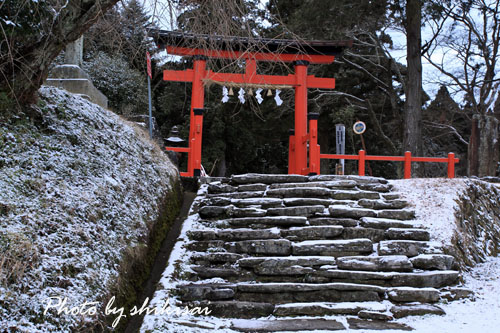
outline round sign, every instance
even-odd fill
[[[366,129],[366,125],[365,123],[361,121],[357,121],[353,126],[353,130],[355,134],[362,134],[364,133]]]

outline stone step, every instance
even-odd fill
[[[289,240],[281,239],[267,239],[265,240],[249,240],[234,242],[225,243],[224,248],[230,252],[245,254],[267,256],[289,256],[292,252],[292,244]]]
[[[402,287],[398,287],[389,289],[388,289],[387,293],[388,297],[391,301],[400,302],[410,302],[433,303],[439,301],[440,297],[440,291],[434,288],[424,288]]]
[[[249,191],[245,192],[239,192],[225,193],[207,194],[207,198],[211,199],[216,198],[229,198],[236,199],[255,198],[259,198],[263,196],[265,192],[263,191]]]
[[[367,254],[372,253],[373,249],[373,243],[368,239],[353,239],[351,240],[325,240],[305,241],[292,244],[292,253],[295,255],[320,255],[335,256],[335,257],[352,255]]]
[[[251,268],[259,265],[263,263],[269,263],[282,266],[285,265],[289,266],[293,266],[297,265],[300,266],[309,267],[329,265],[335,265],[336,261],[335,257],[323,256],[292,256],[288,257],[252,257],[242,258],[238,261],[238,265],[242,267]]]
[[[186,244],[186,248],[191,251],[198,252],[205,252],[210,249],[210,251],[217,252],[223,252],[225,251],[224,246],[225,242],[221,240],[210,240],[206,241],[195,241],[189,242]]]
[[[377,211],[377,217],[382,218],[394,219],[399,220],[410,220],[415,218],[415,210],[403,209],[398,210],[394,209],[383,209],[385,210],[381,210]]]
[[[410,257],[414,257],[421,254],[442,254],[442,248],[441,243],[437,242],[416,241],[410,240],[388,240],[386,241],[380,241],[378,245],[378,251],[379,255],[404,255]]]
[[[385,193],[381,194],[382,198],[386,200],[395,200],[400,199],[401,195],[400,193],[391,192],[389,193]]]
[[[207,262],[212,264],[223,263],[235,263],[239,260],[243,258],[243,255],[239,254],[224,252],[214,252],[210,253],[196,253],[191,256],[191,260],[197,262]]]
[[[418,228],[422,228],[421,224],[409,221],[403,221],[394,219],[382,218],[366,217],[360,218],[360,226],[368,228],[384,229],[397,228],[409,228],[413,229]]]
[[[226,283],[198,283],[196,284],[180,284],[176,286],[176,291],[178,292],[179,296],[182,301],[200,301],[207,300],[211,301],[228,300],[234,297],[236,288],[234,284]]]
[[[421,254],[410,259],[411,262],[415,268],[423,269],[428,270],[448,270],[452,269],[455,265],[455,261],[453,256],[442,254]]]
[[[391,191],[393,187],[391,184],[364,184],[360,183],[362,184],[358,184],[358,188],[359,188],[362,190],[374,191],[379,192],[386,193]]]
[[[362,329],[365,330],[397,330],[410,331],[414,329],[405,324],[396,322],[390,322],[378,320],[366,320],[354,318],[347,318],[347,322],[349,326],[349,329],[356,330]]]
[[[235,184],[264,183],[262,184],[285,183],[294,183],[305,182],[309,181],[309,177],[300,175],[278,174],[261,174],[247,173],[249,174],[235,175],[231,176],[230,183]]]
[[[384,230],[371,228],[353,227],[345,227],[340,237],[343,239],[350,239],[365,238],[369,239],[373,242],[379,242],[384,239],[385,239],[385,235]]]
[[[343,270],[329,268],[317,271],[307,279],[324,282],[341,282],[348,281],[354,283],[359,283],[363,284],[368,283],[383,286],[390,286],[397,287],[404,286],[421,288],[426,287],[439,288],[455,284],[458,280],[458,271],[435,271],[413,272],[409,273],[403,272],[379,272]]]
[[[283,200],[283,204],[288,207],[299,206],[310,206],[321,205],[327,207],[333,203],[335,201],[332,199],[328,199],[308,198],[284,198]]]
[[[238,229],[222,230],[200,230],[188,231],[187,235],[191,239],[201,241],[217,240],[232,241],[248,240],[271,239],[277,239],[281,237],[279,228],[262,229],[236,228]]]
[[[303,226],[307,225],[307,218],[299,216],[274,216],[270,217],[257,217],[235,218],[231,218],[223,221],[233,227],[248,227],[254,225],[259,226],[277,226],[284,227],[299,226]]]
[[[344,205],[331,205],[328,209],[331,216],[337,218],[350,218],[359,219],[363,217],[377,217],[377,212],[371,209],[361,208],[357,208]]]
[[[211,311],[210,315],[212,316],[226,318],[255,318],[266,317],[272,315],[276,306],[270,303],[254,302],[247,302],[230,300],[228,301],[221,301],[199,302],[190,306],[187,304],[190,309],[196,306],[203,308],[207,307]]]
[[[207,205],[200,208],[198,212],[201,218],[206,219],[216,218],[241,217],[262,217],[267,214],[267,210],[254,207],[241,208],[237,208],[233,205],[223,206],[215,206]]]
[[[409,240],[426,241],[430,241],[430,235],[429,231],[423,229],[407,228],[388,228],[385,233],[385,238],[393,240]]]
[[[323,213],[326,208],[322,205],[312,205],[308,206],[296,206],[292,207],[274,208],[267,208],[267,215],[274,216],[300,216],[309,217],[314,215],[318,213]]]
[[[235,206],[230,205],[226,206],[211,206],[207,205],[200,208],[198,212],[200,216],[200,217],[205,218],[226,217],[232,216],[232,212],[231,212],[234,207]]]
[[[235,299],[254,302],[269,302],[274,304],[278,304],[294,302],[346,302],[379,301],[383,299],[385,293],[385,289],[377,286],[346,283],[327,283],[323,284],[295,283],[238,283],[235,294]]]
[[[375,199],[380,199],[380,194],[377,192],[369,191],[353,190],[347,191],[349,190],[331,190],[331,198],[338,200],[351,200],[370,199],[377,200]]]
[[[373,218],[378,217],[379,219],[405,220],[409,220],[414,219],[415,215],[414,211],[403,209],[399,210],[385,209],[381,210],[377,210],[365,208],[361,208],[353,207],[345,205],[330,205],[329,208],[329,212],[332,217],[345,217],[358,219],[367,217],[368,218]]]
[[[288,229],[282,229],[280,232],[281,236],[292,241],[316,240],[323,239],[331,239],[336,238],[343,233],[344,229],[342,226],[334,226],[321,226],[299,227],[292,227]],[[360,236],[356,238],[361,238]]]
[[[333,226],[337,225],[345,227],[354,227],[358,226],[359,222],[359,221],[354,219],[348,218],[339,218],[323,217],[319,217],[317,218],[310,218],[308,219],[309,223],[309,225],[314,226]]]
[[[381,200],[359,199],[358,204],[362,207],[366,208],[379,210],[384,209],[401,209],[405,208],[408,204],[406,201],[402,200],[388,200],[390,201],[382,200]]]
[[[295,292],[297,293],[313,291],[326,291],[330,290],[343,291],[358,291],[375,292],[383,295],[386,291],[385,288],[378,286],[358,284],[348,283],[324,283],[320,284],[302,283],[239,283],[235,284],[237,292],[259,293],[272,294],[277,294],[289,292]]]
[[[382,313],[386,311],[381,312],[368,310],[362,310],[358,312],[358,317],[362,319],[367,319],[379,321],[389,321],[394,319],[392,315],[386,313]]]
[[[265,209],[273,207],[281,207],[283,204],[283,200],[278,198],[272,198],[267,197],[263,198],[253,198],[235,199],[231,199],[230,202],[233,205],[237,207],[243,207],[254,206],[258,208],[262,208]]]
[[[227,206],[231,204],[231,200],[230,198],[222,197],[214,197],[212,198],[205,198],[201,200],[200,201],[198,207],[209,206]]]
[[[282,188],[270,189],[266,191],[266,196],[270,197],[289,198],[306,198],[311,197],[315,198],[318,197],[322,198],[326,197],[330,197],[334,191],[326,188],[316,187],[297,187],[295,188]]]
[[[195,266],[189,266],[196,274],[199,278],[204,279],[217,278],[221,278],[228,279],[237,277],[242,279],[244,276],[240,270],[236,268],[223,268],[217,267]]]
[[[378,302],[385,298],[386,288],[370,285],[347,283],[293,283],[287,282],[279,283],[275,282],[267,283],[244,283],[201,283],[177,285],[177,290],[182,302],[209,300],[207,301],[224,301],[235,300],[249,302],[280,304],[286,303],[309,302]]]
[[[242,332],[260,332],[305,331],[309,332],[319,330],[333,331],[336,330],[345,330],[345,326],[341,323],[333,319],[323,319],[294,319],[272,320],[244,320],[246,319],[233,320],[231,329]]]
[[[288,276],[309,274],[314,272],[313,267],[317,267],[327,265],[335,265],[335,257],[316,256],[316,257],[311,256],[309,257],[255,257],[243,258],[237,262],[239,266],[251,269],[258,275],[265,275]]]
[[[356,187],[357,183],[351,180],[339,180],[335,181],[315,182],[290,183],[285,183],[271,184],[268,189],[296,188],[299,187],[311,187],[334,188],[352,188]]]
[[[421,316],[429,314],[438,315],[446,315],[445,311],[441,308],[435,305],[427,304],[415,304],[413,305],[408,305],[394,306],[389,310],[395,318],[401,318],[409,316]]]
[[[231,193],[236,192],[238,188],[227,184],[217,183],[219,182],[216,182],[208,184],[208,193],[210,194],[227,193]]]
[[[374,311],[383,312],[387,311],[387,306],[382,303],[370,302],[345,302],[341,303],[321,302],[313,302],[311,303],[294,303],[280,304],[276,305],[274,310],[273,315],[277,317],[302,316],[319,316],[342,315],[356,315],[361,311]]]
[[[230,216],[233,217],[237,218],[242,217],[261,217],[266,216],[267,212],[267,210],[254,207],[249,207],[245,208],[233,208],[230,212]]]
[[[339,257],[337,260],[337,265],[339,269],[365,271],[380,271],[403,272],[407,272],[412,271],[413,267],[407,256],[393,255],[395,256],[361,256]]]
[[[241,192],[260,191],[265,191],[268,187],[268,185],[267,184],[259,183],[256,183],[252,184],[248,184],[240,185],[237,187],[237,191]]]
[[[363,176],[347,175],[316,175],[314,176],[310,176],[309,179],[311,181],[327,181],[344,180],[344,179],[356,181],[359,184],[388,184],[388,181],[386,179],[378,177]]]

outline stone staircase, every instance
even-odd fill
[[[317,176],[244,174],[210,183],[194,211],[200,217],[188,234],[187,250],[191,253],[186,281],[177,285],[176,292],[184,306],[208,306],[214,317],[233,318],[231,328],[238,331],[253,332],[314,330],[375,329],[412,330],[396,319],[407,316],[429,314],[443,315],[444,311],[435,303],[471,296],[470,291],[454,286],[458,283],[459,273],[452,257],[443,253],[439,243],[430,241],[430,235],[424,226],[411,221],[414,217],[414,211],[407,209],[407,203],[391,192],[391,186],[385,179],[369,177],[321,175]]]

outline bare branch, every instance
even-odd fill
[[[467,146],[468,146],[469,142],[464,139],[456,129],[456,128],[452,126],[447,124],[437,123],[423,120],[423,124],[428,126],[431,127],[441,129],[447,129],[450,131],[447,133],[442,134],[452,134],[458,138],[460,142]]]

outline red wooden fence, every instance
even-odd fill
[[[407,151],[404,156],[382,156],[366,155],[364,150],[360,150],[358,155],[349,155],[327,154],[319,154],[320,159],[337,159],[358,160],[359,162],[358,171],[360,176],[365,176],[365,161],[371,160],[374,161],[399,161],[404,162],[404,178],[407,179],[411,178],[411,162],[427,162],[448,163],[448,178],[455,178],[455,163],[459,163],[459,159],[455,157],[455,153],[449,153],[447,158],[421,157],[412,157],[411,152]]]

